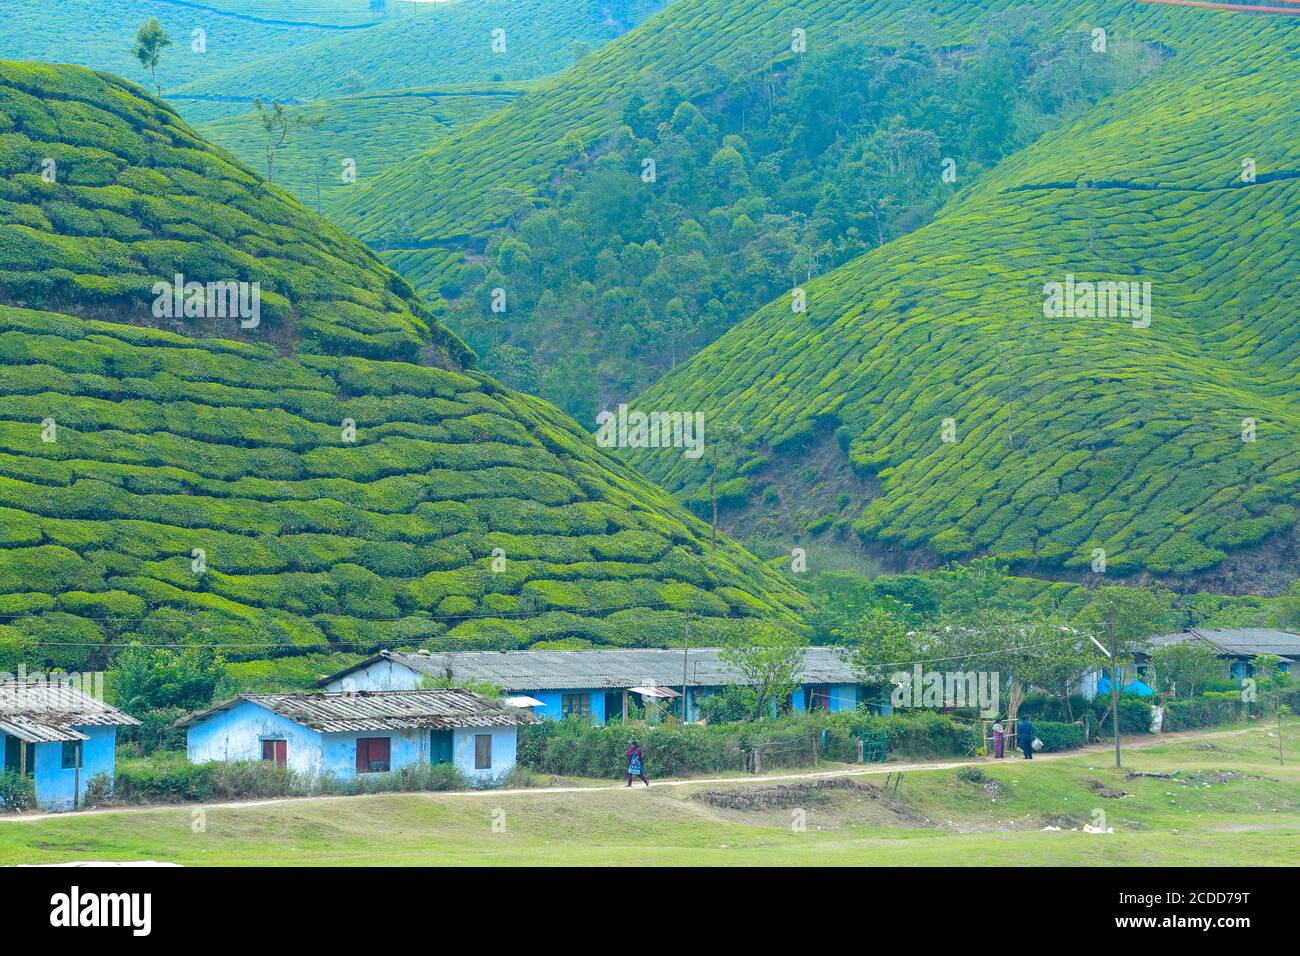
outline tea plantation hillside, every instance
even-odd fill
[[[733,461],[723,493],[742,534],[820,542],[856,539],[904,564],[990,553],[1033,573],[1070,575],[1091,568],[1122,576],[1146,571],[1175,582],[1193,577],[1231,591],[1274,591],[1296,574],[1300,447],[1297,217],[1300,213],[1300,20],[1181,10],[1134,24],[1146,38],[1167,44],[1172,55],[1160,70],[1005,162],[927,226],[807,284],[807,314],[794,314],[788,294],[767,305],[641,396],[642,409],[690,408],[743,427],[750,446]],[[1051,311],[1047,284],[1074,281],[1150,282],[1150,315]],[[706,507],[696,492],[704,472],[646,453],[638,463],[666,486]]]
[[[327,214],[333,203],[360,182],[381,173],[460,128],[508,105],[528,87],[519,83],[480,84],[379,92],[318,101],[302,106],[300,113],[318,126],[295,131],[274,157],[274,181],[310,208]],[[245,111],[199,125],[199,132],[208,140],[223,145],[253,169],[265,170],[267,135],[256,111]]]
[[[862,37],[812,45],[797,65],[762,81],[719,74],[715,86],[693,101],[680,101],[672,89],[622,112],[619,129],[572,157],[545,207],[532,210],[524,200],[510,222],[488,234],[482,255],[467,255],[463,264],[431,273],[407,258],[388,260],[424,293],[429,283],[447,305],[441,317],[479,355],[484,368],[503,382],[550,400],[582,423],[636,394],[795,282],[832,269],[926,224],[961,190],[934,170],[961,169],[960,186],[966,189],[1000,161],[1112,93],[1157,72],[1166,56],[1161,46],[1116,38],[1104,57],[1091,52],[1088,34],[1051,32],[1032,19],[992,18],[984,37],[967,45],[914,41],[901,50]],[[510,322],[494,308],[492,289],[507,290]],[[656,164],[653,186],[641,179],[647,157]],[[455,264],[446,247],[435,247],[426,256]]]
[[[216,644],[233,660],[438,642],[440,646],[521,647],[544,641],[655,646],[680,636],[683,610],[699,614],[696,633],[715,641],[756,621],[789,622],[804,600],[777,575],[729,541],[710,547],[708,526],[596,446],[589,435],[546,403],[505,389],[466,365],[470,358],[398,279],[355,242],[189,130],[171,111],[131,84],[79,68],[0,63],[5,128],[0,134],[0,291],[0,670],[36,660],[73,669],[103,665],[108,647],[128,641]],[[177,272],[207,279],[209,267],[263,282],[272,307],[263,328],[155,323],[134,297]],[[59,175],[51,183],[40,176],[42,156],[56,156]]]
[[[189,333],[225,335],[237,332],[250,339],[377,357],[462,363],[470,355],[458,339],[440,326],[407,284],[343,231],[318,218],[223,151],[210,147],[168,107],[120,79],[79,68],[7,63],[0,65],[0,225],[0,302],[117,321],[156,325]],[[188,282],[260,282],[261,315],[245,329],[234,317],[207,318],[159,315],[155,283],[172,282],[178,273]]]
[[[276,53],[205,77],[174,91],[179,98],[275,96],[283,100],[332,98],[355,92],[371,92],[434,84],[528,79],[560,72],[589,50],[604,44],[664,5],[662,0],[624,0],[618,3],[570,2],[566,0],[452,0],[419,5],[410,15],[389,17],[373,28],[328,36],[284,54]]]
[[[780,71],[799,61],[792,49],[794,30],[803,30],[808,45],[828,44],[845,37],[865,37],[884,44],[913,38],[952,43],[978,39],[992,14],[1024,20],[1024,6],[1011,0],[935,0],[921,13],[902,0],[855,4],[832,0],[680,0],[573,66],[489,124],[461,132],[357,191],[338,213],[343,223],[367,242],[407,236],[430,243],[480,240],[515,211],[515,202],[501,195],[504,186],[540,201],[571,157],[617,129],[630,102],[658,100],[668,88],[687,101],[717,89],[719,75],[760,79],[769,69]],[[1102,22],[1118,27],[1155,18],[1174,22],[1177,16],[1117,0],[1049,1],[1034,5],[1035,15],[1049,17],[1062,32]]]
[[[414,12],[420,5],[402,0],[385,0],[377,4],[372,0],[198,0],[197,5],[232,14],[250,22],[285,22],[344,28],[371,25],[389,16],[407,15]],[[184,4],[189,0],[176,0]]]
[[[254,5],[246,0],[232,0],[187,4],[157,0],[115,0],[111,3],[35,0],[6,0],[0,27],[0,59],[65,62],[109,71],[143,83],[149,75],[131,53],[136,32],[143,22],[156,17],[174,42],[164,52],[158,75],[165,95],[184,83],[338,33],[337,22],[292,22],[292,17],[246,17]],[[201,51],[195,49],[195,31],[202,31]]]

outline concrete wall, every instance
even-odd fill
[[[455,764],[473,784],[482,785],[498,783],[516,765],[517,731],[516,726],[486,728],[468,728],[453,731],[453,751]],[[490,734],[492,738],[492,765],[490,769],[475,770],[475,736],[479,734]]]
[[[42,743],[35,746],[34,780],[38,807],[49,811],[71,810],[81,803],[90,779],[100,773],[107,773],[111,779],[115,772],[116,726],[80,726],[73,728],[90,738],[82,742],[82,765],[80,770],[62,768],[62,743]]]
[[[533,697],[543,702],[542,706],[533,708],[535,715],[540,717],[557,720],[562,719],[562,696],[571,694],[586,695],[589,699],[590,719],[597,724],[604,723],[606,718],[604,696],[607,689],[579,688],[510,691],[510,693],[517,693]]]
[[[286,743],[286,764],[289,769],[305,777],[318,778],[326,768],[323,758],[323,743],[321,734],[285,718],[252,701],[242,701],[230,709],[218,712],[187,729],[187,757],[193,763],[262,760],[262,741],[266,739],[284,739]]]
[[[405,690],[418,689],[422,686],[424,676],[403,665],[387,660],[381,660],[361,669],[352,672],[343,677],[329,682],[324,689],[328,691],[395,690]]]

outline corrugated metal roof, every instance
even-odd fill
[[[1253,656],[1268,654],[1291,658],[1300,658],[1300,635],[1273,629],[1255,628],[1211,629],[1193,628],[1193,632],[1221,648],[1228,653]]]
[[[530,712],[498,704],[464,689],[419,690],[245,695],[179,721],[177,726],[187,727],[245,701],[251,701],[308,728],[327,733],[418,729],[444,729],[517,725],[537,721]]]
[[[1252,657],[1267,654],[1300,660],[1300,635],[1274,629],[1260,628],[1225,628],[1219,629],[1193,628],[1186,631],[1157,635],[1146,642],[1150,648],[1156,649],[1173,644],[1195,641],[1205,642],[1213,646],[1223,655]]]
[[[74,727],[122,725],[138,725],[139,721],[70,685],[53,681],[11,681],[0,684],[0,731],[31,743],[62,742],[88,739]]]
[[[569,651],[553,650],[438,652],[428,654],[385,651],[367,661],[325,679],[323,685],[362,667],[386,658],[427,676],[466,682],[489,682],[510,691],[575,688],[628,688],[636,686],[681,687],[684,651],[680,649],[594,649]],[[832,647],[807,647],[799,678],[802,683],[846,684],[859,682],[847,657]],[[715,686],[744,683],[744,676],[721,658],[719,648],[693,648],[685,653],[688,684],[696,686]]]

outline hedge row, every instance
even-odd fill
[[[190,763],[183,755],[164,753],[152,758],[121,762],[111,783],[106,774],[99,774],[90,781],[85,801],[89,806],[116,803],[140,804],[316,795],[467,789],[468,783],[455,764],[421,765],[386,773],[364,775],[354,779],[306,778],[266,761]]]
[[[618,777],[626,772],[625,750],[634,736],[642,745],[647,773],[658,777],[736,771],[748,767],[747,755],[758,749],[763,770],[808,766],[816,757],[846,762],[856,760],[856,741],[863,735],[884,731],[890,753],[910,757],[973,756],[979,743],[977,731],[970,725],[933,712],[882,716],[861,712],[811,715],[750,723],[628,726],[617,723],[595,725],[579,720],[551,721],[519,728],[518,760],[521,766],[543,773],[605,778]]]

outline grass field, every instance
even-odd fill
[[[204,832],[193,833],[191,807],[21,821],[0,819],[0,864],[143,859],[198,865],[587,865],[646,864],[669,865],[1255,865],[1300,864],[1300,760],[1281,768],[1267,727],[1252,727],[1129,750],[1125,769],[1181,773],[1180,779],[1124,778],[1104,750],[1033,762],[982,763],[987,782],[963,780],[955,768],[907,771],[896,800],[880,793],[881,775],[859,776],[859,787],[796,794],[796,805],[756,812],[719,808],[696,794],[771,785],[736,783],[562,792],[391,795],[337,798],[207,809]],[[1082,832],[1098,809],[1105,810],[1107,834]],[[791,827],[794,808],[807,814],[804,833]],[[1097,784],[1129,795],[1100,798]],[[1246,775],[1222,780],[1209,774],[1226,771]],[[1300,734],[1300,721],[1292,721],[1288,734]],[[494,814],[506,829],[493,829]]]

